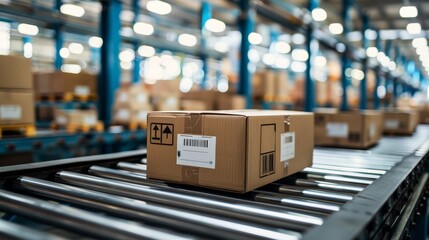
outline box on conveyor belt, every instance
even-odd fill
[[[55,109],[54,113],[55,119],[55,123],[59,126],[67,126],[71,125],[86,126],[95,126],[98,122],[98,118],[97,111],[93,109],[86,110],[68,109]]]
[[[385,110],[383,113],[383,119],[384,123],[383,124],[384,128],[383,133],[390,134],[412,134],[415,130],[418,124],[419,120],[419,115],[416,111],[412,110]]]
[[[35,94],[47,94],[51,93],[56,94],[72,93],[78,96],[86,96],[94,94],[97,94],[97,76],[87,73],[83,72],[76,74],[57,71],[58,72],[44,73],[35,73],[34,76]]]
[[[376,144],[381,137],[383,129],[383,117],[380,112],[368,110],[366,111],[360,111],[340,112],[335,109],[317,109],[315,112],[315,145],[322,146],[340,147],[365,149]]]
[[[31,65],[31,60],[20,56],[15,56],[9,55],[5,56],[0,54],[0,89],[5,90],[5,89],[18,90],[33,90],[33,83]]]
[[[418,109],[419,117],[419,123],[424,124],[429,124],[429,106],[422,106],[422,107]]]
[[[313,132],[314,118],[312,113],[287,111],[237,110],[229,111],[201,111],[151,112],[148,116],[148,137],[147,141],[148,157],[148,165],[147,174],[148,178],[237,192],[247,192],[297,172],[312,164],[314,130]]]
[[[33,124],[34,122],[35,115],[34,106],[34,94],[29,91],[14,91],[6,90],[4,91],[0,91],[0,125],[10,125]]]

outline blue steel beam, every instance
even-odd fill
[[[240,49],[241,57],[239,72],[239,81],[238,92],[246,98],[246,108],[253,108],[251,77],[248,69],[249,61],[248,53],[250,48],[250,43],[248,39],[249,34],[253,31],[254,26],[255,22],[255,13],[251,6],[251,1],[245,0],[240,0],[240,4],[241,14],[238,23],[240,31],[242,36]]]
[[[63,46],[64,40],[61,24],[57,23],[55,25],[54,23],[55,39],[55,59],[54,66],[56,70],[60,70],[63,63],[63,60],[60,54],[60,51]],[[54,9],[56,12],[60,12],[60,8],[62,4],[62,0],[56,0],[55,3]]]
[[[364,78],[361,80],[360,85],[360,109],[363,110],[367,109],[367,82],[368,62],[368,58],[364,58],[363,62],[362,63],[362,70],[364,74]],[[369,21],[368,16],[364,15],[362,17],[363,24],[362,27],[362,41],[363,49],[366,50],[369,46],[369,41],[365,33],[370,28],[369,25]]]
[[[133,72],[132,78],[132,82],[135,83],[139,82],[140,78],[140,67],[141,57],[136,54],[135,54]],[[132,6],[134,14],[134,18],[132,23],[133,25],[137,22],[140,11],[140,0],[133,0],[133,2]],[[135,53],[137,53],[139,46],[138,41],[134,41],[133,45]]]
[[[113,101],[114,97],[114,91],[118,88],[120,75],[119,56],[119,48],[121,41],[119,32],[120,30],[120,22],[121,2],[118,0],[104,0],[106,1],[101,1],[102,5],[101,19],[100,23],[101,33],[104,42],[101,51],[101,69],[98,81],[99,107],[99,118],[108,126],[111,122]]]
[[[349,84],[349,77],[347,77],[346,72],[346,71],[350,66],[351,65],[350,60],[347,55],[347,51],[345,51],[342,56],[342,74],[341,83],[343,91],[341,104],[340,109],[342,111],[348,111],[349,109],[348,102],[347,91]],[[351,18],[350,11],[352,3],[352,0],[343,0],[343,6],[342,15],[343,21],[344,29],[343,33],[345,37],[351,30]]]
[[[206,43],[206,39],[209,35],[210,34],[208,30],[205,27],[206,22],[211,18],[212,18],[212,7],[210,3],[208,1],[204,0],[201,5],[200,18],[201,39],[201,48],[205,49],[207,44]],[[203,63],[202,69],[204,74],[200,85],[202,89],[205,89],[207,84],[206,85],[208,74],[208,59],[207,55],[201,53],[200,57]]]
[[[387,40],[385,46],[385,55],[389,57],[389,59],[391,55],[390,54],[392,46],[392,40]],[[389,78],[391,77],[390,74],[385,74],[385,84],[386,94],[388,93],[388,89],[389,89],[390,82]],[[385,107],[389,106],[389,102],[385,101],[384,103]]]
[[[398,92],[399,84],[398,80],[399,81],[398,77],[394,76],[392,76],[393,78],[393,91],[392,96],[393,106],[396,107],[396,101],[399,94]],[[395,48],[395,55],[393,59],[391,60],[394,61],[395,63],[399,63],[400,55],[399,47],[397,45]]]
[[[375,109],[379,109],[380,105],[380,99],[378,93],[378,87],[380,86],[381,82],[381,71],[380,67],[377,67],[376,70],[376,81],[373,94],[374,108]],[[376,47],[378,51],[378,52],[382,51],[382,44],[379,30],[377,30]]]
[[[314,55],[312,47],[312,42],[314,41],[318,41],[313,38],[313,26],[311,25],[310,24],[307,30],[306,43],[306,49],[308,53],[309,56],[306,62],[307,68],[306,67],[305,77],[306,75],[305,82],[305,94],[304,107],[305,111],[311,112],[314,110],[315,104],[315,83],[311,73],[313,56]],[[310,12],[314,9],[318,7],[319,5],[320,4],[318,0],[309,0],[308,9]]]

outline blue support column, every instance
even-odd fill
[[[376,81],[373,96],[374,105],[374,109],[379,109],[380,105],[380,99],[378,93],[378,87],[380,86],[381,82],[381,71],[380,67],[377,67],[376,72]],[[380,32],[381,31],[377,30],[376,47],[378,51],[378,52],[382,51],[382,46],[381,41]]]
[[[309,28],[307,29],[306,44],[306,49],[308,53],[309,56],[306,62],[307,67],[306,70],[305,74],[306,78],[305,79],[305,94],[304,107],[305,111],[310,112],[314,111],[315,103],[315,83],[311,73],[313,56],[314,55],[312,47],[312,42],[317,40],[313,40],[313,26],[309,24]],[[309,0],[308,9],[311,13],[311,11],[319,6],[319,0]]]
[[[55,58],[54,65],[56,70],[60,70],[63,63],[63,60],[61,56],[60,55],[60,51],[63,46],[64,42],[63,37],[62,27],[61,24],[56,24],[54,25],[55,37]],[[55,10],[59,12],[62,4],[62,0],[56,0],[55,3]]]
[[[392,40],[387,40],[386,43],[385,48],[385,52],[386,56],[390,57],[390,54],[392,46]],[[390,74],[386,74],[385,77],[385,81],[386,95],[388,92],[389,86],[391,81],[390,80],[391,77]],[[384,104],[385,107],[387,107],[389,106],[389,102],[385,101]]]
[[[119,56],[119,47],[121,42],[119,33],[120,29],[120,22],[121,2],[118,0],[106,0],[101,1],[102,5],[101,19],[100,23],[101,35],[104,41],[101,51],[101,69],[98,82],[99,105],[98,107],[100,119],[107,125],[111,123],[113,100],[114,102],[114,91],[118,88],[120,75]]]
[[[200,17],[201,41],[201,45],[200,45],[202,49],[206,49],[206,38],[210,35],[209,31],[205,28],[206,21],[212,18],[212,7],[211,5],[208,1],[204,0],[201,6]],[[203,63],[202,69],[204,74],[200,85],[202,89],[205,89],[207,85],[206,83],[209,69],[208,68],[208,59],[206,55],[202,53],[200,57]]]
[[[341,83],[343,91],[342,99],[340,109],[342,111],[348,111],[349,109],[348,102],[347,91],[349,84],[349,77],[346,76],[346,71],[350,66],[351,65],[350,60],[347,55],[347,50],[343,53],[342,58],[342,74]],[[344,33],[343,31],[344,36],[347,36],[351,29],[351,20],[350,11],[352,3],[352,0],[343,0],[343,8],[342,15],[344,27]]]
[[[135,83],[139,82],[140,78],[140,66],[141,58],[137,53],[139,47],[139,43],[137,41],[133,43],[135,54],[133,71],[132,80],[133,83]],[[134,14],[133,25],[137,22],[139,13],[140,13],[140,1],[138,0],[133,0],[133,10]]]
[[[253,106],[251,77],[248,68],[249,61],[248,54],[250,47],[250,43],[248,39],[249,34],[253,31],[255,18],[255,11],[250,7],[251,1],[245,0],[241,0],[240,3],[241,15],[239,21],[239,28],[242,36],[240,50],[241,58],[239,72],[239,81],[238,92],[246,98],[246,108],[252,108]]]
[[[362,63],[362,70],[364,74],[364,78],[361,80],[360,85],[360,109],[363,110],[367,109],[367,79],[368,63],[368,59],[369,58],[365,57]],[[369,41],[365,34],[366,30],[369,30],[369,20],[367,16],[363,14],[362,19],[363,23],[362,30],[362,41],[363,49],[366,50],[369,46]]]
[[[392,100],[393,104],[392,102],[393,107],[395,107],[397,106],[396,101],[399,93],[398,92],[399,83],[397,82],[399,81],[398,77],[394,76],[392,76],[393,78],[393,91],[392,96],[393,96]],[[398,63],[400,58],[400,55],[399,48],[397,45],[395,48],[395,55],[393,59],[392,60],[396,63]]]

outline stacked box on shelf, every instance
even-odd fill
[[[364,111],[360,111],[340,112],[336,109],[316,109],[315,114],[315,145],[322,146],[340,147],[365,149],[376,144],[381,137],[383,129],[383,117],[380,112],[368,110]]]
[[[383,132],[387,134],[412,134],[415,130],[418,124],[419,120],[419,115],[416,111],[412,110],[408,110],[402,109],[403,110],[395,109],[393,110],[389,109],[383,112],[384,129]]]
[[[179,88],[180,84],[180,80],[176,79],[177,80],[159,80],[151,87],[150,92],[153,100],[154,110],[161,111],[172,111],[180,109],[180,102],[179,100],[180,96],[180,92]]]
[[[98,115],[96,110],[92,109],[85,110],[71,109],[55,109],[54,114],[55,120],[52,126],[55,129],[64,129],[71,133],[79,131],[87,132],[91,130],[96,130],[94,131],[100,132],[104,130],[104,126],[98,119]]]
[[[205,106],[205,109],[182,109],[185,110],[230,110],[245,109],[246,105],[245,98],[239,95],[230,93],[221,93],[216,91],[210,90],[200,90],[196,91],[192,91],[181,95],[181,102],[185,101],[196,101],[200,102],[200,107],[202,102]]]
[[[139,127],[146,128],[147,122],[147,113],[153,109],[150,103],[150,97],[148,92],[142,84],[138,84],[131,86],[123,86],[117,90],[115,96],[115,100],[113,112],[113,123],[116,124],[129,126],[131,129],[135,129]]]
[[[31,60],[23,57],[15,56],[0,56],[0,128],[1,126],[0,137],[2,131],[9,130],[21,130],[25,131],[25,135],[29,136],[35,134],[34,123],[34,106],[33,85],[31,71]]]

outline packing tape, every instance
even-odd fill
[[[201,135],[202,133],[202,115],[200,114],[189,114],[191,115],[185,117],[185,130],[184,128],[185,134]],[[194,185],[198,185],[199,183],[199,168],[197,167],[186,166],[182,166],[182,182],[187,184]]]

